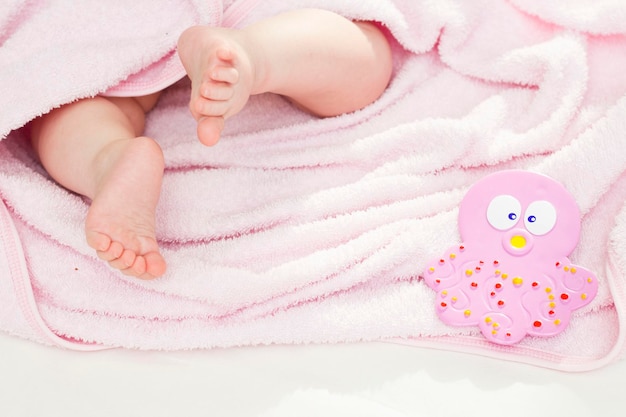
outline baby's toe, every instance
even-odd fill
[[[126,275],[136,277],[143,278],[146,273],[146,264],[145,260],[143,256],[139,255],[134,258],[133,263],[124,269],[121,269],[121,272]]]
[[[192,114],[196,114],[199,115],[198,119],[205,116],[221,116],[225,115],[228,111],[230,106],[228,101],[223,101],[209,100],[201,97],[193,101],[190,105],[190,109],[192,110]]]
[[[112,241],[108,235],[94,231],[87,231],[86,236],[87,242],[89,246],[99,252],[103,252],[108,251],[112,242]]]
[[[124,249],[118,258],[109,261],[109,265],[115,269],[124,270],[130,268],[134,263],[137,256],[133,250]]]
[[[149,252],[143,256],[144,261],[145,265],[145,273],[140,277],[144,278],[152,278],[160,276],[164,274],[166,270],[166,264],[165,260],[162,255],[158,252]]]
[[[199,139],[204,145],[209,146],[213,146],[219,141],[225,122],[223,117],[203,117],[198,121],[197,128],[197,135]]]
[[[109,262],[113,261],[119,258],[123,254],[124,250],[123,246],[118,242],[112,241],[107,249],[108,250],[98,251],[97,252],[98,257],[103,260]]]
[[[232,84],[236,84],[239,80],[239,73],[237,69],[233,67],[229,66],[215,66],[210,72],[210,80],[214,81]]]
[[[224,101],[228,100],[232,98],[234,94],[234,90],[231,84],[221,82],[217,83],[213,82],[207,82],[202,85],[201,89],[201,93],[202,97],[209,100],[220,101]]]

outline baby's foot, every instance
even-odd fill
[[[246,42],[243,34],[238,30],[201,26],[197,26],[186,30],[181,36],[178,43],[178,52],[181,60],[192,83],[190,106],[191,113],[198,123],[197,132],[200,141],[206,145],[213,145],[218,141],[224,126],[224,120],[240,111],[248,100],[253,88],[254,76],[253,59],[244,46]]]
[[[160,191],[164,166],[163,155],[157,143],[146,137],[120,140],[113,143],[100,154],[100,158],[97,162],[102,173],[100,181],[87,216],[85,228],[88,244],[97,251],[99,257],[127,275],[148,279],[162,275],[166,268],[165,260],[160,253],[155,236],[155,213]]]

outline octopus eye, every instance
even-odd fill
[[[541,200],[531,203],[526,211],[525,225],[529,232],[538,236],[544,235],[551,231],[556,224],[557,214],[555,207],[548,201]]]
[[[494,198],[490,203],[487,209],[487,219],[490,225],[499,230],[503,231],[512,228],[518,221],[521,211],[521,204],[516,198],[510,195],[501,195]]]

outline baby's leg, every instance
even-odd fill
[[[198,136],[204,144],[214,144],[219,138],[225,119],[238,112],[245,104],[251,94],[270,92],[286,96],[303,108],[318,116],[333,116],[357,110],[376,100],[387,86],[391,75],[392,64],[390,47],[385,36],[375,25],[365,22],[353,22],[331,12],[313,9],[306,9],[284,13],[259,22],[240,30],[194,26],[183,33],[179,41],[179,55],[192,81],[191,112],[198,121]]]
[[[165,262],[159,251],[155,236],[155,212],[160,190],[164,166],[163,156],[160,148],[154,140],[142,136],[145,114],[156,102],[158,95],[139,98],[111,98],[95,97],[66,105],[34,121],[32,131],[32,143],[44,167],[55,180],[65,187],[92,200],[85,223],[86,238],[89,245],[95,249],[100,257],[125,274],[149,279],[165,273]]]

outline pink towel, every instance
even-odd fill
[[[626,5],[623,1],[489,0],[472,1],[350,0],[266,0],[250,10],[251,0],[223,2],[166,0],[109,1],[9,1],[0,5],[0,134],[0,238],[0,329],[20,337],[76,349],[119,347],[143,349],[185,349],[283,343],[333,343],[381,340],[463,351],[570,371],[593,369],[620,358],[624,348],[626,248],[626,141]],[[148,118],[147,133],[160,142],[168,164],[158,211],[158,238],[170,266],[165,277],[147,282],[125,277],[100,262],[84,241],[83,228],[87,202],[55,184],[36,162],[20,128],[33,118],[65,102],[107,91],[119,94],[143,93],[182,76],[174,49],[178,33],[196,23],[239,25],[294,7],[322,7],[356,19],[380,20],[395,38],[395,73],[390,87],[378,101],[359,112],[322,120],[301,112],[272,94],[253,97],[246,109],[228,121],[226,134],[216,147],[204,148],[195,137],[195,124],[187,109],[189,85],[185,78],[170,88]],[[544,173],[563,183],[575,197],[583,213],[581,241],[569,259],[597,273],[601,289],[591,304],[576,312],[565,332],[553,338],[526,338],[511,348],[490,344],[473,328],[448,327],[439,321],[434,310],[435,293],[419,278],[427,262],[458,241],[457,207],[468,187],[490,172],[518,168]]]

